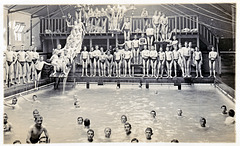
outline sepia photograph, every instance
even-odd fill
[[[236,111],[237,107],[236,100],[236,57],[237,1],[217,1],[193,2],[189,1],[184,3],[155,1],[133,1],[127,2],[105,1],[101,2],[79,1],[61,1],[52,3],[24,1],[24,3],[2,1],[2,14],[1,29],[2,35],[1,66],[2,111],[3,123],[2,144],[63,144],[116,143],[120,145],[128,143],[151,143],[155,144],[190,143],[206,144],[211,143],[222,144],[220,143],[237,144],[237,136]]]

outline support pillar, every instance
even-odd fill
[[[109,38],[107,38],[107,50],[109,50]]]
[[[10,32],[9,25],[9,14],[7,14],[7,45],[10,45],[10,37],[9,32],[10,34],[9,30]]]
[[[92,38],[90,38],[89,42],[90,40],[90,49],[92,46]]]
[[[182,84],[178,85],[178,90],[181,90],[181,85]]]
[[[117,81],[117,87],[120,88],[120,81]]]
[[[86,82],[86,89],[89,89],[90,87],[90,86],[89,82]]]
[[[32,17],[30,20],[30,46],[32,46],[32,40],[33,42],[32,37]]]
[[[149,89],[149,84],[150,83],[146,82],[146,89]]]

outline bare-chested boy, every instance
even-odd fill
[[[180,42],[178,45],[178,51],[180,55],[179,60],[178,58],[178,63],[181,68],[182,73],[182,77],[186,76],[185,75],[185,69],[184,71],[185,68],[184,63],[183,52],[182,45]]]
[[[20,65],[20,69],[21,75],[23,79],[23,82],[25,85],[26,81],[26,77],[25,79],[26,75],[26,58],[27,56],[25,51],[24,50],[24,44],[23,46],[22,44],[21,49],[18,53],[18,61]],[[20,82],[20,75],[19,77],[19,84]]]
[[[114,56],[116,71],[116,77],[120,77],[121,73],[121,62],[122,54],[119,50],[117,46],[116,48],[116,51],[114,52]]]
[[[177,44],[174,44],[173,46],[174,50],[172,51],[173,53],[173,58],[174,62],[173,60],[174,66],[174,74],[175,72],[174,77],[177,77],[177,68],[179,60],[180,57],[181,59],[181,54],[180,53],[177,49]]]
[[[131,65],[132,53],[129,49],[127,45],[125,48],[124,55],[125,68],[124,71],[124,77],[126,77],[127,71],[127,67],[128,69],[130,78],[131,76]]]
[[[185,69],[185,75],[188,77],[190,77],[190,71],[189,73],[190,69],[190,65],[191,57],[191,52],[189,47],[188,46],[188,42],[185,42],[184,47],[182,47],[183,54],[183,58]]]
[[[148,46],[151,46],[153,43],[153,37],[155,33],[153,32],[155,31],[153,27],[152,29],[150,22],[148,25],[148,28],[146,30],[147,40]]]
[[[10,84],[14,84],[13,81],[13,76],[12,76],[14,72],[13,66],[14,62],[14,58],[16,58],[15,54],[14,56],[14,51],[12,51],[12,46],[8,46],[6,52],[4,53],[6,58],[6,84],[8,84],[10,78]]]
[[[90,69],[90,76],[93,76],[93,72],[94,68],[93,69],[94,63],[94,56],[93,55],[94,51],[94,47],[91,47],[90,50],[89,55]]]
[[[143,77],[145,77],[145,73],[147,69],[147,75],[149,78],[149,58],[150,52],[151,51],[147,50],[147,45],[144,45],[144,49],[141,53],[143,61],[142,60],[143,64]]]
[[[87,77],[88,76],[87,73],[87,68],[88,62],[89,54],[87,50],[87,47],[85,46],[84,45],[83,50],[81,54],[80,58],[82,58],[82,78],[84,75],[84,70]]]
[[[214,47],[212,45],[211,50],[211,52],[209,52],[209,69],[210,73],[209,77],[213,76],[212,75],[212,71],[213,73],[214,79],[216,76],[215,71],[216,73],[215,63],[217,59],[218,55],[218,53],[216,52]]]
[[[106,77],[106,55],[103,49],[103,47],[100,48],[101,55],[100,53],[99,59],[100,65],[101,73],[99,73],[99,76],[104,77],[102,76]]]
[[[12,125],[9,121],[8,123],[8,115],[5,113],[4,112],[3,119],[3,130],[4,134],[8,133],[12,131]]]
[[[49,65],[53,65],[44,61],[43,62],[43,57],[42,55],[38,61],[37,59],[37,61],[34,65],[35,71],[36,69],[37,74],[36,78],[37,78],[35,82],[35,88],[39,87],[38,86],[38,83],[41,77],[41,74],[44,64]]]
[[[195,47],[195,52],[193,54],[193,59],[195,63],[196,67],[196,78],[198,78],[198,71],[200,73],[200,77],[203,78],[201,70],[202,60],[202,55],[201,50],[200,52],[198,47]]]
[[[168,35],[167,37],[168,33],[168,17],[166,17],[164,13],[163,13],[161,17],[161,26],[162,24],[161,29],[162,39],[163,41],[168,39]]]
[[[32,59],[33,61],[33,56],[34,54],[32,50],[33,50],[32,46],[30,46],[28,51],[26,52],[27,56],[26,59],[27,65],[26,63],[27,67],[27,80],[29,83],[32,79],[33,81],[33,73],[32,75],[33,71],[33,66],[32,61],[33,63]]]
[[[133,56],[134,62],[133,60],[134,64],[138,64],[139,62],[139,41],[136,34],[135,36],[134,34],[134,40],[132,40],[133,47],[132,51],[133,49]]]
[[[150,58],[151,65],[152,71],[152,77],[157,77],[156,69],[157,61],[158,54],[156,50],[156,44],[155,46],[151,46],[151,49],[149,54]]]
[[[96,76],[97,67],[98,69],[98,73],[100,76],[100,66],[99,57],[101,54],[100,49],[99,51],[99,46],[97,45],[96,44],[95,49],[93,52],[94,62],[93,69],[94,67],[94,72],[93,76]]]
[[[155,11],[153,17],[152,16],[152,21],[153,27],[155,32],[154,33],[155,41],[158,41],[159,37],[159,33],[160,21],[159,22],[160,16],[158,15],[158,11]]]
[[[141,17],[143,18],[144,22],[143,32],[144,31],[145,31],[147,27],[149,22],[148,21],[148,10],[147,12],[146,8],[143,8],[142,12],[141,13]]]
[[[157,71],[158,69],[157,74],[159,78],[159,71],[161,68],[161,73],[160,78],[164,77],[163,76],[163,70],[166,58],[166,55],[164,51],[163,50],[162,46],[160,46],[160,50],[158,54],[159,61],[158,63],[158,67]]]
[[[172,50],[171,52],[169,46],[166,47],[166,53],[165,51],[166,56],[166,60],[167,72],[167,79],[168,77],[172,78],[171,74],[172,72],[172,67],[173,59],[173,55]]]
[[[130,32],[131,24],[129,18],[126,18],[126,20],[123,25],[121,30],[124,32],[124,40],[127,41],[125,40],[130,40]]]
[[[30,126],[27,137],[26,142],[27,143],[34,144],[39,142],[40,137],[43,132],[44,132],[45,135],[47,140],[47,143],[51,142],[50,141],[49,135],[47,130],[45,126],[43,125],[42,124],[43,119],[42,116],[37,116],[35,120],[35,124],[31,126]]]
[[[108,77],[111,77],[112,73],[113,61],[113,56],[110,52],[110,50],[108,50],[107,52],[106,61],[107,59],[106,64],[107,64],[106,67],[107,65]]]

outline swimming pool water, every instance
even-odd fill
[[[235,105],[228,99],[216,88],[212,85],[199,84],[182,86],[182,90],[177,90],[177,86],[169,85],[151,84],[149,89],[144,88],[139,88],[137,84],[121,84],[121,89],[116,89],[116,84],[108,84],[101,86],[94,84],[90,84],[90,89],[86,89],[86,84],[79,84],[74,88],[67,88],[64,95],[61,90],[54,90],[52,87],[24,96],[30,98],[35,93],[38,97],[40,104],[32,104],[19,97],[19,102],[20,109],[12,109],[5,106],[4,110],[8,115],[8,121],[12,123],[14,132],[10,135],[4,136],[4,144],[11,144],[14,140],[18,139],[24,143],[26,139],[28,128],[34,123],[32,113],[36,107],[43,117],[43,123],[47,128],[51,139],[51,143],[78,143],[87,142],[86,129],[81,125],[77,125],[77,117],[89,118],[91,122],[90,128],[95,131],[94,142],[130,142],[132,138],[136,137],[141,142],[147,142],[144,132],[147,127],[151,127],[153,130],[152,142],[169,142],[175,138],[182,142],[235,142],[235,125],[228,126],[224,125],[225,116],[221,115],[221,106],[224,104],[229,108],[235,109]],[[123,114],[127,116],[129,122],[132,126],[132,132],[129,137],[125,135],[124,126],[121,122],[120,118]],[[206,130],[199,128],[199,121],[200,117],[205,117],[209,128]],[[104,138],[104,129],[109,126],[112,130],[111,139]],[[80,102],[80,109],[75,109],[73,104],[74,100],[73,97],[75,94]],[[183,109],[183,118],[177,118],[177,109]],[[150,115],[150,110],[154,110],[158,113],[155,120]]]

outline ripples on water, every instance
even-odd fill
[[[225,117],[220,114],[221,110],[220,108],[224,103],[229,108],[234,108],[234,104],[229,101],[224,95],[211,85],[205,85],[183,86],[181,91],[177,90],[177,87],[166,85],[150,85],[150,89],[138,88],[138,85],[121,85],[121,89],[116,89],[116,84],[107,84],[103,86],[99,86],[91,84],[89,89],[85,89],[85,84],[79,84],[73,89],[67,89],[66,94],[62,95],[60,90],[52,90],[52,88],[35,92],[41,102],[39,105],[31,104],[23,99],[19,99],[19,105],[22,110],[15,110],[5,107],[5,112],[9,115],[9,120],[12,124],[14,133],[4,137],[4,143],[11,143],[17,139],[25,142],[26,137],[29,126],[33,124],[32,112],[36,107],[43,117],[43,123],[48,129],[52,143],[72,143],[87,142],[86,129],[81,125],[77,125],[77,116],[91,119],[91,129],[95,130],[94,142],[130,142],[132,138],[136,137],[141,142],[146,142],[144,131],[147,127],[151,127],[153,130],[152,142],[169,142],[175,138],[182,142],[235,142],[235,125],[229,126],[224,125]],[[130,136],[126,136],[124,130],[124,126],[119,119],[123,114],[127,116],[129,122],[132,126],[132,132]],[[200,117],[206,117],[209,128],[205,130],[199,128],[199,121]],[[112,130],[112,134],[110,139],[104,139],[104,129],[109,126]],[[80,109],[75,109],[73,105],[73,95],[77,95],[78,100],[80,101]],[[178,107],[182,109],[184,117],[180,118],[176,117]],[[157,113],[156,119],[152,119],[150,115],[150,110],[155,110]],[[25,97],[29,98],[34,94],[30,94]]]

